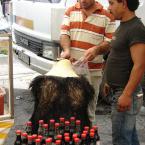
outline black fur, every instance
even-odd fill
[[[50,76],[41,75],[34,78],[30,85],[30,89],[33,97],[34,97],[35,101],[34,110],[31,119],[33,126],[33,133],[36,133],[38,128],[38,122],[41,118],[42,119],[47,123],[50,119],[55,119],[57,122],[59,119],[59,117],[64,117],[68,120],[71,116],[75,116],[76,118],[81,120],[81,126],[82,128],[85,124],[86,125],[90,126],[90,123],[87,111],[88,105],[89,103],[92,99],[94,95],[94,89],[84,77],[77,77],[79,78],[69,77],[65,78]]]

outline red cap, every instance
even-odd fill
[[[32,136],[28,135],[28,140],[32,140]]]
[[[94,137],[95,134],[91,132],[90,135],[90,137]]]
[[[16,134],[21,135],[21,130],[16,130]]]
[[[96,125],[95,125],[92,127],[95,131],[98,130],[98,126]]]
[[[34,139],[38,138],[37,137],[37,134],[33,134],[32,137]]]
[[[69,136],[69,133],[65,132],[64,135],[64,137]]]
[[[61,140],[56,140],[55,144],[60,145],[61,144]]]
[[[76,120],[76,125],[80,125],[81,123],[81,121],[80,120]]]
[[[84,129],[84,130],[88,131],[89,130],[89,126],[85,126]]]
[[[66,120],[62,117],[61,117],[58,119],[62,122],[64,122]]]
[[[32,122],[30,121],[29,120],[26,124],[28,125],[26,126],[32,126]]]
[[[71,121],[75,121],[75,117],[71,117],[70,119]]]
[[[37,138],[41,140],[42,140],[43,136],[42,135],[38,135],[38,137]]]
[[[55,128],[56,128],[60,126],[60,123],[55,123]]]
[[[44,120],[39,120],[39,124],[44,124]]]
[[[69,121],[65,121],[65,125],[70,125],[70,122]]]
[[[45,128],[48,128],[48,124],[43,124],[44,129]]]
[[[57,134],[57,139],[61,139],[60,140],[62,139],[62,135],[60,133],[58,136]]]
[[[40,143],[42,141],[40,139],[36,139],[35,141],[36,143]]]
[[[51,118],[50,123],[55,123],[55,121],[56,120],[52,119]]]
[[[84,129],[83,134],[87,134],[88,132],[89,131],[85,130]]]
[[[46,143],[51,143],[52,142],[52,138],[48,138],[44,141],[46,141]]]
[[[77,143],[81,140],[78,138],[74,138],[74,142]]]
[[[84,138],[82,139],[86,138],[86,134],[82,133],[81,136],[81,138]]]
[[[65,139],[66,142],[69,142],[70,141],[70,137],[68,136],[66,136]]]
[[[92,132],[93,133],[96,131],[92,128],[91,130],[90,128],[90,134]]]
[[[28,136],[26,132],[22,133],[22,136],[27,137]]]
[[[77,138],[78,136],[79,135],[75,133],[74,135],[73,133],[73,138]]]

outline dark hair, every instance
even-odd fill
[[[127,4],[128,7],[130,11],[134,11],[138,8],[139,4],[139,0],[126,0]],[[123,2],[123,0],[116,0],[119,2]]]

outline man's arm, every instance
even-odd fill
[[[134,64],[131,72],[129,80],[122,94],[119,98],[118,103],[118,110],[122,112],[123,111],[125,111],[130,108],[131,105],[132,95],[138,85],[141,80],[142,77],[145,70],[145,44],[136,44],[134,45],[130,48],[131,54],[132,59]]]
[[[68,35],[61,35],[60,40],[61,47],[63,48],[63,52],[61,53],[61,57],[64,58],[65,58],[69,59],[70,57],[70,41],[71,43],[70,38]]]
[[[84,62],[90,61],[94,59],[97,55],[100,55],[105,53],[109,51],[111,47],[110,48],[110,43],[106,41],[103,42],[99,45],[93,47],[85,51],[84,56]]]

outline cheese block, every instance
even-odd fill
[[[55,63],[51,70],[47,73],[45,75],[51,76],[66,77],[79,77],[73,69],[72,66],[71,62],[67,59],[61,59],[63,60],[59,60],[56,64]]]

